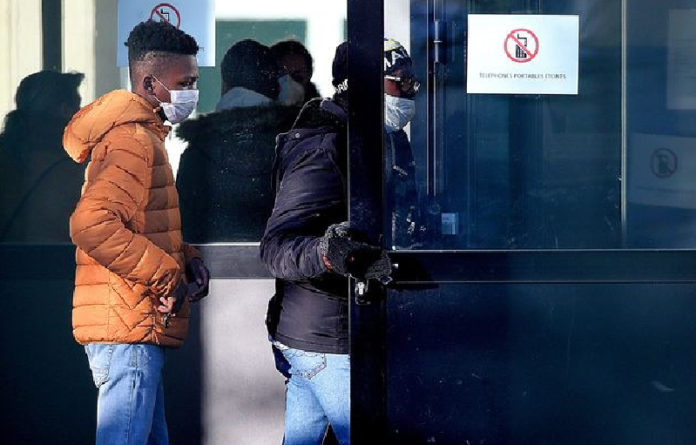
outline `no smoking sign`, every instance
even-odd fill
[[[527,63],[532,61],[537,55],[539,51],[539,40],[535,33],[528,29],[519,28],[512,31],[508,34],[505,40],[505,51],[508,58],[514,62],[519,63]]]

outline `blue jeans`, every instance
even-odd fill
[[[162,378],[162,370],[164,362],[164,349],[158,346],[139,344],[90,344],[85,347],[95,384],[98,389],[96,445],[169,445],[164,410],[164,398]]]
[[[314,353],[296,349],[282,349],[283,355],[290,365],[286,394],[285,429],[284,445],[320,445],[330,423],[341,445],[350,445],[350,360],[347,354]]]

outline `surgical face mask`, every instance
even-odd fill
[[[412,120],[415,115],[415,100],[387,95],[385,95],[385,125],[387,132],[394,132],[402,129]]]
[[[286,74],[278,79],[280,90],[278,100],[281,104],[290,106],[293,105],[301,105],[304,103],[305,95],[305,89],[303,85],[296,81],[288,74]]]
[[[199,90],[195,89],[185,90],[169,90],[162,82],[155,78],[155,80],[163,86],[170,94],[171,102],[162,102],[155,96],[159,103],[168,121],[175,125],[183,121],[195,110],[199,97]]]

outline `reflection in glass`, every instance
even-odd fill
[[[416,113],[410,129],[422,220],[426,227],[417,248],[430,249],[620,248],[622,244],[621,183],[622,162],[621,55],[621,1],[550,2],[523,9],[516,1],[472,2],[448,0],[425,4],[394,0],[387,4],[410,7],[410,28],[386,13],[385,33],[405,34],[413,59],[413,74],[425,85],[416,97]],[[564,14],[592,18],[580,25],[580,93],[576,96],[467,94],[467,19],[472,14]]]
[[[652,2],[644,0],[630,3],[628,18],[632,25],[628,28],[627,75],[628,112],[627,121],[627,238],[627,247],[646,248],[696,248],[696,156],[694,152],[696,133],[696,74],[692,56],[696,51],[696,33],[692,25],[696,15],[693,5],[680,1],[667,1],[657,6]],[[645,26],[650,26],[650,32],[641,31]]]
[[[0,193],[0,243],[47,244],[70,243],[68,225],[69,217],[79,197],[84,177],[84,167],[72,161],[62,147],[63,130],[74,113],[79,109],[80,99],[78,88],[84,77],[81,73],[64,74],[51,71],[42,71],[28,76],[20,82],[15,96],[16,108],[5,117],[4,126],[0,139]]]
[[[500,0],[494,2],[443,0],[427,3],[392,0],[385,3],[385,35],[398,37],[411,51],[414,76],[425,85],[415,97],[416,111],[409,133],[415,165],[420,219],[426,227],[419,242],[409,247],[425,249],[577,249],[654,248],[693,248],[696,244],[696,157],[692,152],[696,114],[696,68],[689,55],[696,53],[696,33],[692,25],[696,10],[686,2],[679,0],[658,3],[646,0],[631,2],[593,0],[534,3]],[[580,16],[579,95],[473,94],[467,93],[467,26],[469,14],[575,15]],[[396,191],[386,170],[388,197]],[[398,239],[398,225],[391,225],[392,238]],[[406,248],[398,242],[391,243],[396,248]]]
[[[271,184],[276,136],[289,130],[299,111],[299,107],[283,105],[277,101],[282,88],[278,81],[282,74],[269,48],[254,40],[246,39],[231,46],[221,62],[222,94],[216,106],[216,111],[180,124],[177,134],[189,143],[181,158],[177,179],[185,241],[196,243],[223,241],[258,241],[273,207],[274,195]]]
[[[345,17],[345,2],[322,2],[315,0],[293,4],[277,0],[270,0],[259,3],[217,3],[215,30],[217,67],[201,67],[199,117],[183,124],[175,133],[183,151],[179,164],[168,140],[173,166],[178,164],[177,181],[180,195],[185,240],[191,242],[258,242],[273,204],[272,173],[276,136],[289,130],[303,104],[312,98],[332,93],[331,63],[335,47],[342,40]],[[255,41],[256,49],[245,48],[251,40]]]

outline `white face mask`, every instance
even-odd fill
[[[170,94],[171,102],[162,102],[155,96],[162,108],[167,120],[173,124],[179,123],[183,121],[193,112],[197,105],[199,97],[199,90],[195,89],[187,90],[169,90],[162,82],[155,78],[155,80],[163,86]]]
[[[278,100],[281,104],[290,106],[293,105],[301,105],[304,103],[305,95],[305,89],[303,85],[296,81],[288,74],[287,74],[277,79],[280,86],[280,90]]]
[[[385,95],[385,125],[387,132],[394,132],[402,129],[412,120],[415,115],[415,101],[411,99],[397,97],[389,95]]]

